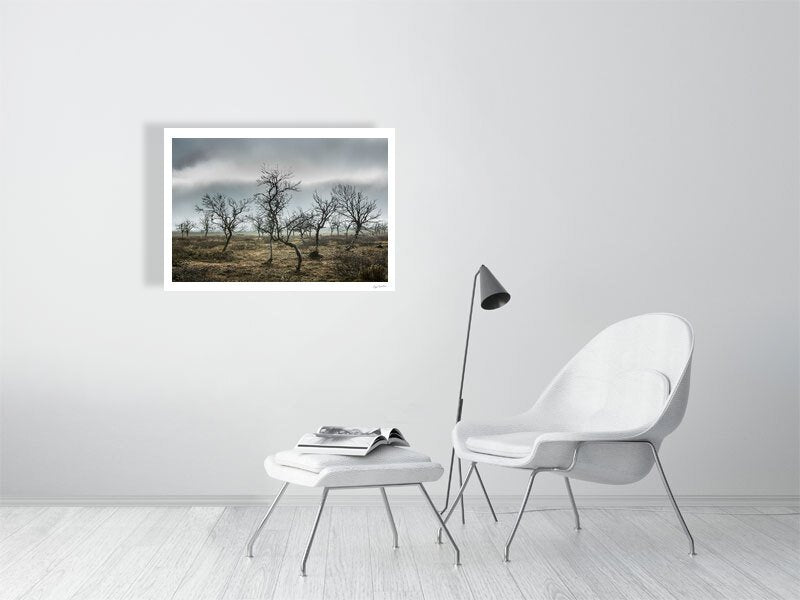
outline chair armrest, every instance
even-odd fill
[[[562,471],[571,469],[576,463],[581,452],[581,447],[585,444],[635,444],[640,443],[653,445],[649,440],[638,437],[643,431],[637,430],[610,432],[557,432],[544,434],[538,438],[527,460],[528,464],[539,463],[541,469]]]

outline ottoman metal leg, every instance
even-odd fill
[[[418,483],[419,487],[422,493],[440,524],[440,536],[443,529],[454,549],[455,557],[454,565],[457,566],[461,565],[460,558],[460,551],[449,531],[444,520],[442,518],[440,514],[431,500],[427,492],[422,483]],[[453,508],[451,508],[451,513],[456,504],[454,503]],[[458,497],[455,502],[458,503]]]
[[[389,503],[387,495],[384,487],[380,487],[380,490],[387,515],[392,530],[393,538],[393,548],[397,549],[399,547],[398,542],[398,534],[395,523]]]
[[[290,483],[285,482],[270,506],[265,516],[258,527],[252,535],[247,545],[246,552],[246,557],[253,557],[253,546],[255,542],[280,499]]]
[[[306,575],[306,565],[311,548],[325,504],[329,490],[327,487],[323,489],[321,500],[311,532],[307,544],[303,557],[301,567],[301,574],[304,578]]]

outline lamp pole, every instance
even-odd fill
[[[474,306],[474,300],[478,277],[485,266],[481,265],[481,268],[474,274],[471,296],[468,323],[459,392],[456,420],[456,424],[461,421],[463,408],[463,392],[471,328]],[[448,479],[445,503],[444,507],[441,512],[442,514],[448,509],[452,482],[453,470],[455,458],[455,451],[452,447],[448,475]],[[474,470],[495,522],[497,522],[497,517],[479,472],[476,465]],[[459,457],[458,464],[459,487],[463,484],[462,461]],[[461,517],[463,525],[465,522],[465,516],[463,494],[460,500]]]

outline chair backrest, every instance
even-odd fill
[[[655,313],[630,318],[609,326],[594,338],[570,360],[544,392],[529,414],[557,429],[593,431],[641,430],[640,438],[658,443],[680,423],[684,415],[688,399],[690,368],[693,349],[693,331],[688,321],[674,314]]]

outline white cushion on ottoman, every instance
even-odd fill
[[[440,464],[432,462],[428,456],[405,447],[381,446],[364,457],[301,453],[293,450],[280,452],[266,458],[264,465],[269,476],[289,483],[311,487],[331,487],[372,486],[420,483],[439,480],[444,471]]]

